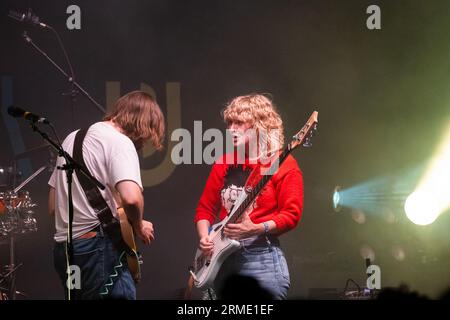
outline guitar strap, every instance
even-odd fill
[[[110,208],[106,202],[97,186],[92,183],[85,175],[78,170],[74,170],[89,203],[96,213],[99,220],[100,220],[102,229],[109,235],[116,249],[120,252],[125,250],[129,255],[133,254],[132,250],[124,241],[121,234],[120,221],[116,218],[113,215]],[[73,149],[73,158],[83,169],[89,172],[88,168],[86,166],[83,155],[83,142],[89,128],[81,128],[76,134]]]

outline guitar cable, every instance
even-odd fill
[[[109,282],[105,283],[103,287],[103,291],[101,292],[100,293],[101,296],[105,296],[109,295],[110,291],[108,290],[111,289],[112,291],[112,286],[113,288],[115,278],[117,278],[119,274],[118,271],[123,267],[122,260],[122,259],[126,252],[124,251],[121,252],[119,259],[119,264],[115,266],[114,266],[113,270],[115,270],[110,274],[109,278]]]

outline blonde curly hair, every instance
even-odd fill
[[[227,105],[223,111],[223,118],[228,127],[232,123],[248,123],[253,128],[257,130],[259,140],[260,150],[268,150],[268,153],[275,152],[283,148],[284,142],[284,129],[282,120],[278,112],[276,107],[268,97],[262,94],[253,93],[248,95],[239,96],[235,98]]]

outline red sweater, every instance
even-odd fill
[[[302,174],[295,159],[289,155],[272,178],[269,181],[257,198],[254,208],[249,215],[254,224],[261,223],[272,219],[276,224],[279,235],[280,234],[292,229],[297,225],[300,219],[303,207],[303,183]],[[223,220],[226,216],[245,183],[255,164],[231,165],[225,164],[224,158],[214,164],[197,207],[194,222],[201,220],[208,220],[211,225],[215,223],[218,215],[219,220]]]

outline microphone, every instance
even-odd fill
[[[21,117],[33,122],[34,123],[39,123],[50,124],[49,120],[40,116],[24,110],[18,107],[12,106],[11,105],[8,109],[8,114],[12,116],[13,117],[17,118]]]
[[[39,21],[39,17],[34,14],[31,9],[30,7],[26,13],[20,13],[16,11],[12,10],[9,11],[8,16],[11,18],[16,20],[20,22],[24,22],[30,24],[34,26],[38,26],[44,28],[48,28],[48,25]]]

